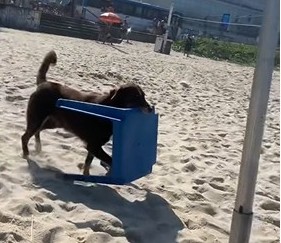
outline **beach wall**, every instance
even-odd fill
[[[0,4],[0,26],[8,27],[9,28],[22,29],[31,31],[35,31],[39,30],[40,20],[41,16],[41,12],[39,11],[34,10],[26,8],[22,8],[15,6],[8,5],[4,5]]]
[[[153,34],[140,32],[136,31],[132,31],[129,36],[130,41],[131,40],[143,42],[150,43],[155,43],[156,37],[157,36]]]

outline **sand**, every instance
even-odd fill
[[[154,53],[152,44],[136,43],[110,46],[91,41],[58,36],[5,29],[0,30],[0,97],[1,101],[0,110],[0,242],[71,243],[138,242],[151,243],[196,242],[227,242],[228,238],[240,164],[250,90],[254,68],[192,56],[185,58],[179,53],[172,52],[170,56]],[[25,128],[25,112],[30,94],[36,89],[35,77],[42,58],[51,49],[56,50],[58,57],[57,66],[50,68],[48,75],[48,79],[60,82],[78,89],[100,91],[109,91],[111,87],[131,81],[141,85],[147,95],[147,99],[156,106],[157,111],[160,115],[157,162],[153,169],[153,173],[126,186],[111,186],[87,184],[75,185],[58,179],[56,175],[58,171],[80,173],[76,165],[84,161],[87,152],[80,140],[65,131],[58,129],[42,132],[42,153],[36,154],[34,148],[34,139],[30,141],[31,159],[29,163],[21,157],[20,138]],[[279,95],[279,71],[274,72],[262,149],[254,207],[254,215],[251,242],[279,242],[279,200],[280,158],[279,113],[280,100]],[[97,168],[93,165],[92,172]]]

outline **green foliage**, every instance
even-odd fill
[[[207,38],[197,38],[194,46],[191,52],[195,55],[212,59],[217,60],[225,60],[243,65],[248,65],[252,66],[256,64],[257,51],[257,47],[251,45],[241,44],[229,42],[215,40]],[[184,41],[175,41],[172,47],[174,51],[183,51],[184,45]],[[280,66],[280,53],[278,49],[275,58],[275,66]]]

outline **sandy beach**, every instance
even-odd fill
[[[234,204],[252,80],[254,68],[192,56],[186,58],[180,53],[173,52],[168,56],[153,52],[154,45],[135,42],[111,46],[91,41],[52,35],[19,31],[0,28],[0,116],[0,242],[67,243],[102,243],[106,242],[159,243],[199,243],[228,242],[232,212]],[[141,86],[147,95],[147,100],[155,106],[159,115],[158,158],[151,174],[126,186],[111,186],[87,184],[76,185],[60,180],[55,176],[58,171],[80,173],[76,165],[85,161],[86,151],[81,140],[59,128],[42,132],[42,152],[36,155],[34,147],[34,139],[30,140],[31,161],[27,162],[22,156],[20,138],[26,128],[25,113],[29,96],[36,88],[36,75],[40,64],[44,56],[49,50],[55,50],[58,56],[58,63],[48,71],[48,79],[62,83],[81,90],[108,91],[113,87],[128,82],[133,82]],[[273,76],[254,204],[254,214],[251,243],[266,243],[279,242],[280,221],[279,217],[280,197],[280,119],[280,71],[275,71]],[[91,173],[97,168],[94,164]]]

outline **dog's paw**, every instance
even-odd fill
[[[110,176],[111,174],[111,169],[110,169],[106,172],[105,176]]]
[[[105,169],[107,172],[110,171],[111,166],[107,163],[103,161],[100,161],[100,165],[104,168],[105,168]]]
[[[83,171],[83,175],[88,176],[90,175],[90,171],[89,173],[90,167],[86,167],[85,164],[81,163],[80,162],[77,166],[82,173]]]
[[[36,153],[40,153],[42,150],[42,148],[41,143],[36,143],[35,145],[35,149]]]
[[[23,153],[21,155],[22,158],[28,160],[29,158],[29,154]]]
[[[90,174],[89,169],[90,171],[90,167],[88,167],[84,166],[83,175],[85,176],[89,176]]]

